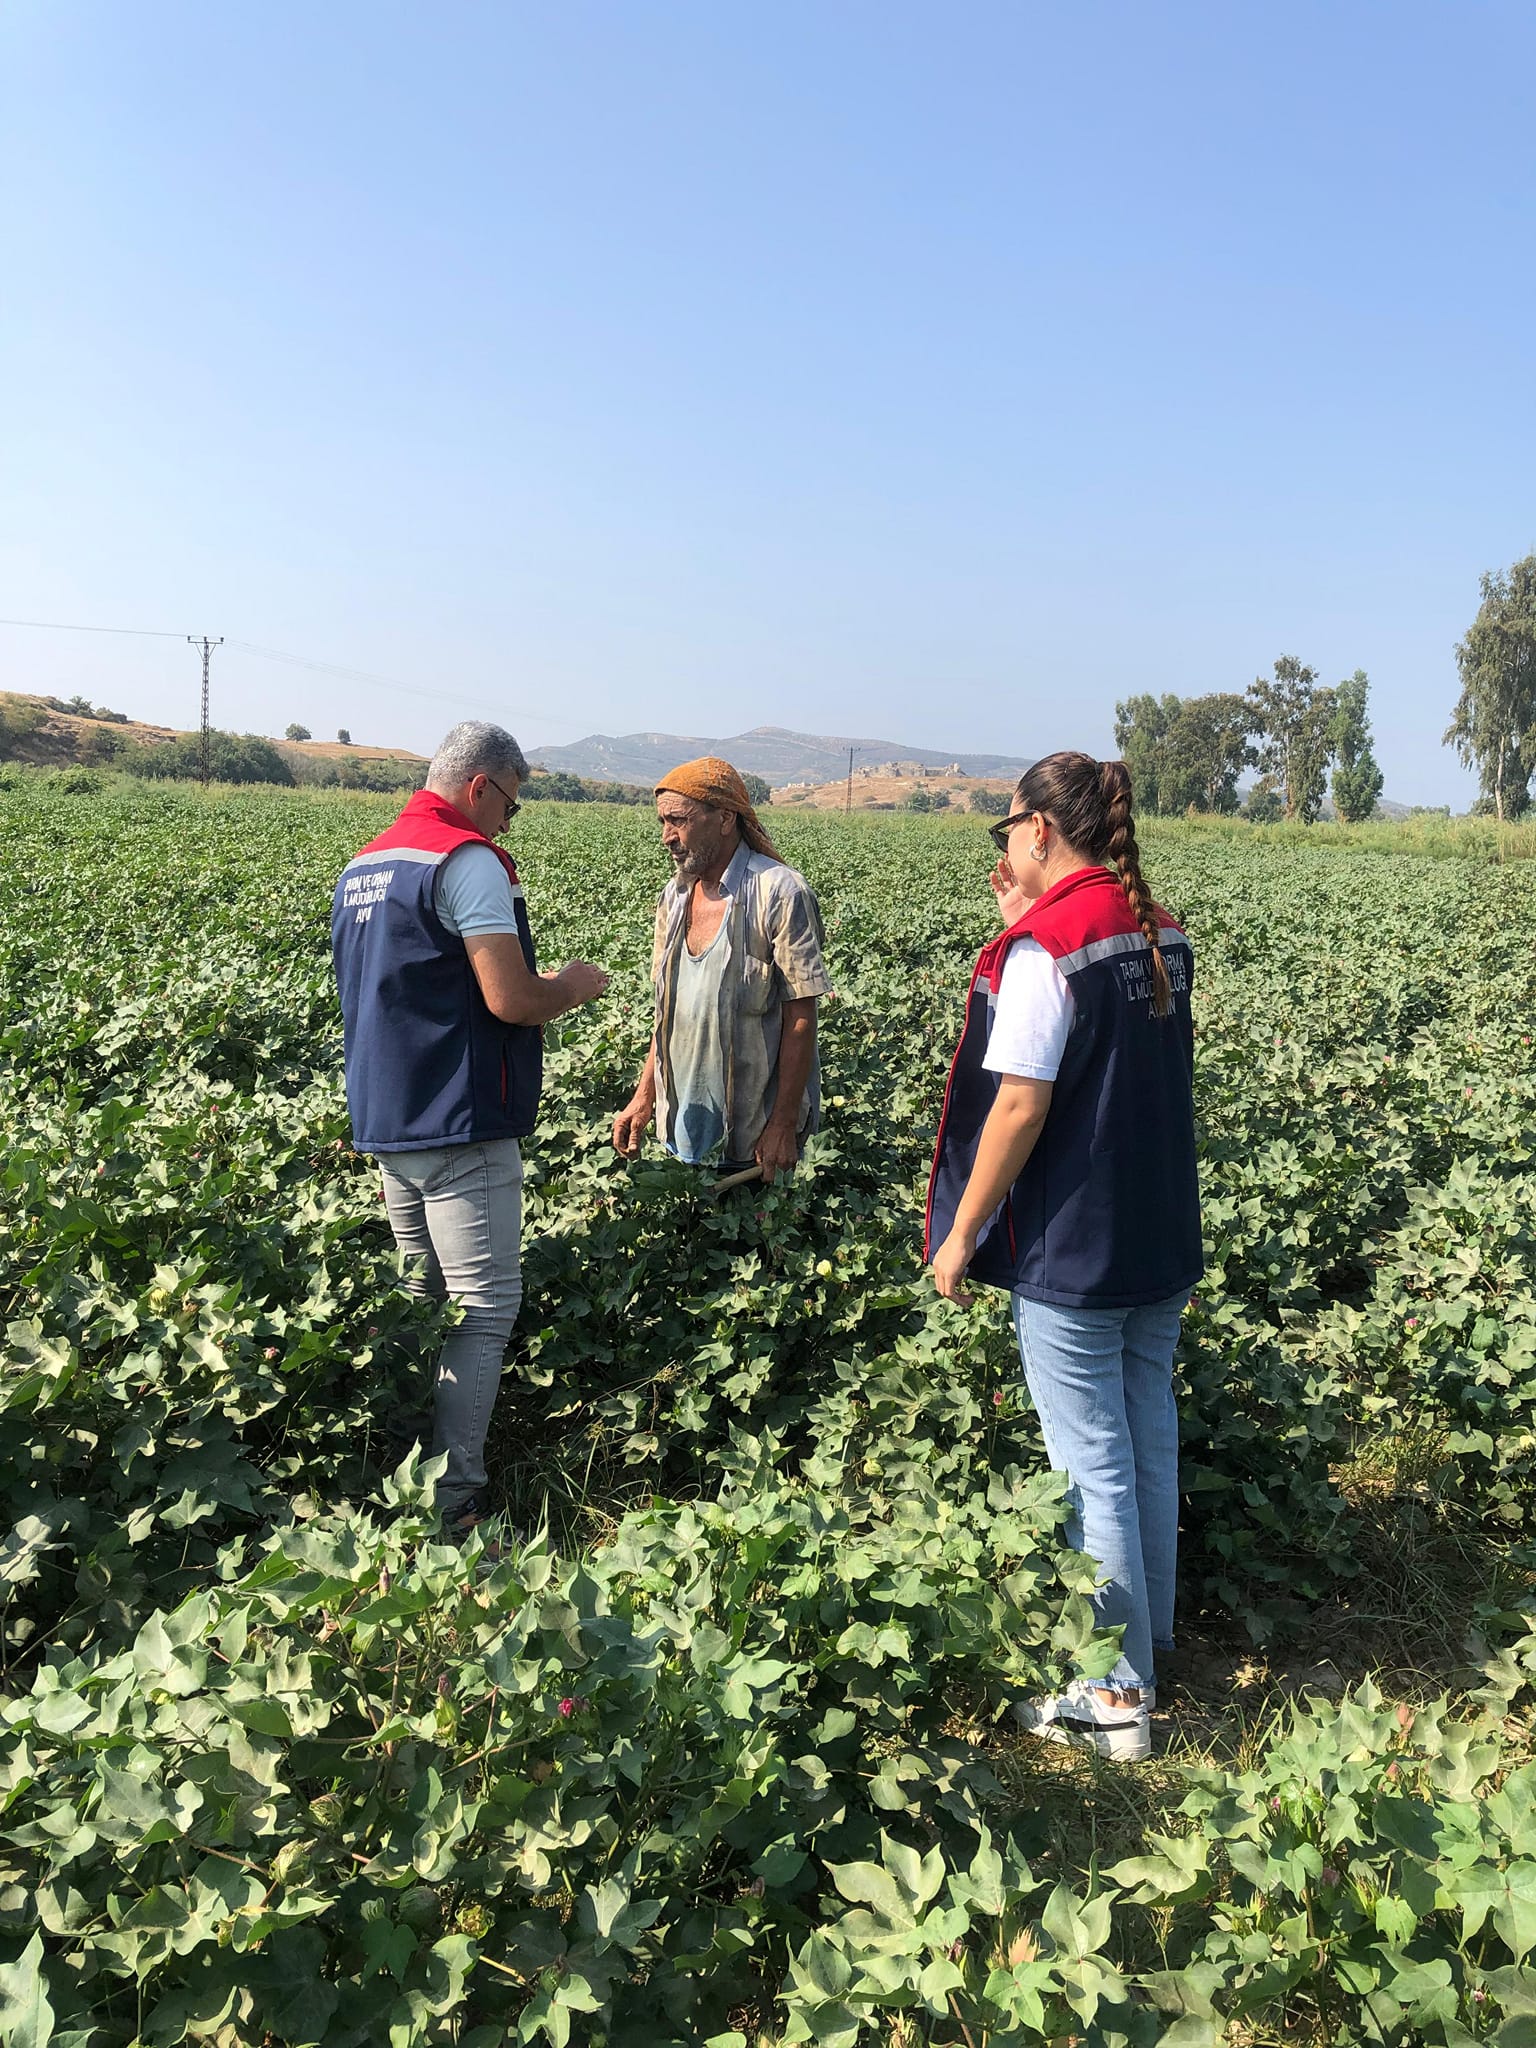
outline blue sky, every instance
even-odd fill
[[[412,684],[416,695],[219,651],[216,721],[271,732],[290,721],[424,748],[458,715],[497,714],[530,745],[640,728],[719,735],[764,722],[968,750],[1110,749],[1113,701],[1132,691],[1240,689],[1284,651],[1315,663],[1326,682],[1365,667],[1389,796],[1463,805],[1472,786],[1438,742],[1457,691],[1452,648],[1476,608],[1478,575],[1536,547],[1534,12],[1526,5],[1193,5],[681,4],[205,6],[12,0],[0,24],[0,185],[7,195],[0,370],[9,415],[0,462],[0,614],[220,634]],[[173,724],[196,717],[197,660],[182,643],[1,630],[0,685],[85,694]]]

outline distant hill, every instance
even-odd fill
[[[796,782],[820,785],[847,773],[849,747],[855,749],[855,767],[897,763],[939,768],[956,766],[964,776],[1017,778],[1031,763],[1030,758],[948,752],[879,739],[809,735],[767,725],[724,739],[640,731],[622,736],[595,735],[568,745],[532,749],[538,765],[587,777],[650,784],[684,760],[707,754],[722,756],[743,772],[760,775],[775,789]]]
[[[83,697],[70,702],[46,695],[0,690],[0,757],[40,766],[85,765],[109,766],[125,747],[149,748],[197,738],[194,731],[158,726],[103,707],[86,708]],[[305,763],[322,768],[339,762],[397,764],[414,769],[425,766],[426,757],[399,747],[312,740],[301,742],[274,740],[277,751],[295,768]]]

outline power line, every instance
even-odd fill
[[[481,700],[450,690],[441,690],[405,683],[390,677],[342,665],[324,662],[239,640],[229,640],[230,649],[253,654],[260,658],[344,679],[382,687],[436,701],[446,700],[469,704],[488,710],[503,711],[504,707],[487,705]]]
[[[459,692],[414,685],[380,674],[333,663],[329,663],[240,640],[229,640],[226,644],[231,648],[266,660],[420,697],[429,701],[456,702],[502,715],[505,708]],[[162,630],[0,618],[0,626],[144,637],[180,639],[195,637]]]
[[[181,634],[162,630],[125,628],[114,626],[81,625],[69,623],[0,618],[0,626],[23,627],[37,629],[124,635],[136,637],[157,637],[177,639],[182,638]]]

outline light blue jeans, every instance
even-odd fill
[[[1119,1688],[1145,1688],[1155,1683],[1154,1652],[1172,1648],[1178,1520],[1178,1421],[1172,1386],[1172,1361],[1187,1293],[1156,1304],[1127,1309],[1064,1308],[1013,1296],[1014,1316],[1023,1367],[1052,1468],[1067,1473],[1072,1514],[1067,1540],[1099,1563],[1105,1576],[1094,1604],[1100,1626],[1124,1626],[1121,1658],[1102,1684]]]
[[[460,1303],[464,1319],[450,1332],[439,1354],[435,1374],[432,1455],[446,1454],[448,1463],[437,1489],[437,1506],[451,1516],[486,1483],[484,1446],[500,1380],[504,1355],[521,1301],[520,1244],[523,1171],[518,1141],[508,1139],[379,1156],[385,1201],[394,1236],[410,1267],[405,1285],[412,1294]]]

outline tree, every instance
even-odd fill
[[[298,723],[290,723],[285,730],[285,739],[291,742],[309,741],[312,736],[310,729]]]
[[[989,790],[983,787],[975,787],[970,791],[969,806],[971,813],[993,817],[1003,817],[1011,814],[1012,797],[1010,792]]]
[[[209,732],[211,777],[216,781],[242,784],[259,783],[294,786],[296,780],[290,765],[267,740],[249,735],[236,735],[214,728]],[[196,780],[201,774],[201,749],[198,734],[184,734],[168,741],[125,746],[116,764],[134,776],[156,780]]]
[[[592,793],[586,783],[576,776],[565,771],[539,771],[533,771],[521,787],[519,794],[526,801],[552,800],[575,802],[589,801]]]
[[[1268,824],[1278,822],[1284,816],[1284,807],[1281,797],[1272,780],[1266,776],[1256,784],[1250,792],[1243,807],[1243,814],[1254,824]]]
[[[352,744],[349,730],[345,728],[339,728],[337,735],[338,744],[348,745]]]
[[[1188,810],[1228,814],[1237,811],[1237,783],[1244,769],[1253,764],[1254,713],[1248,699],[1239,693],[1222,692],[1181,700],[1170,700],[1178,706],[1160,748],[1157,809],[1169,816]]]
[[[749,773],[743,773],[742,780],[754,808],[771,802],[771,786],[763,777]]]
[[[1177,815],[1189,809],[1230,813],[1237,808],[1236,784],[1244,768],[1253,764],[1254,713],[1246,697],[1229,692],[1184,699],[1170,693],[1159,699],[1147,693],[1116,705],[1115,739],[1131,775],[1136,808],[1144,814]]]
[[[1258,736],[1254,764],[1275,777],[1282,793],[1284,817],[1310,824],[1316,820],[1326,791],[1334,692],[1317,684],[1316,670],[1287,654],[1275,661],[1273,681],[1258,677],[1247,694]]]
[[[42,721],[42,708],[30,700],[17,696],[9,696],[0,700],[0,760],[20,754],[20,744],[32,736]]]
[[[915,812],[928,812],[932,807],[932,800],[929,792],[925,786],[916,786],[905,795],[903,808]]]
[[[1163,810],[1160,773],[1163,745],[1170,726],[1177,716],[1180,702],[1176,695],[1166,694],[1161,700],[1147,692],[1115,704],[1115,743],[1130,773],[1136,807],[1144,814],[1160,814]]]
[[[1531,775],[1536,765],[1536,553],[1514,563],[1508,571],[1482,575],[1482,602],[1470,629],[1455,650],[1462,689],[1443,743],[1453,745],[1464,765],[1477,767],[1482,794],[1500,821],[1520,816],[1529,807]]]
[[[1365,670],[1357,669],[1352,676],[1335,688],[1329,742],[1334,761],[1331,789],[1336,815],[1346,823],[1362,822],[1373,814],[1385,780],[1371,749],[1371,734],[1367,714],[1369,683]]]

